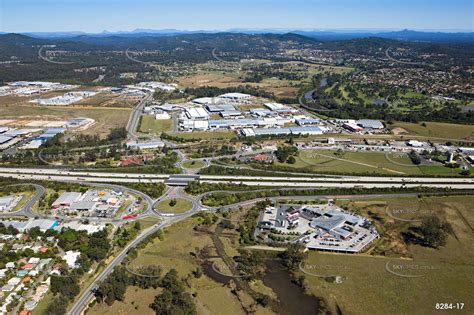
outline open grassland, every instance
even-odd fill
[[[197,73],[189,76],[180,77],[178,83],[181,86],[192,88],[202,87],[207,86],[213,86],[221,88],[231,87],[237,85],[241,84],[243,82],[236,73],[229,72],[215,71],[206,71],[202,70]]]
[[[445,123],[431,122],[427,122],[423,123],[427,126],[423,126],[422,123],[419,124],[403,122],[397,122],[390,126],[392,130],[395,128],[402,128],[410,135],[420,136],[424,137],[437,138],[449,140],[474,140],[474,125],[466,125]]]
[[[156,208],[158,212],[173,213],[183,213],[192,209],[192,204],[190,200],[175,198],[176,204],[172,207],[170,204],[171,199],[168,199],[164,200],[157,204],[155,208]]]
[[[86,98],[75,104],[76,106],[95,107],[110,107],[131,108],[135,106],[139,100],[139,98],[128,97],[111,93],[99,93],[95,95],[87,98]]]
[[[160,222],[160,219],[155,217],[148,217],[146,218],[145,218],[137,220],[140,224],[141,231],[142,231]]]
[[[111,129],[119,127],[125,127],[131,113],[131,109],[123,108],[112,108],[90,107],[87,108],[75,106],[51,106],[23,105],[13,106],[0,104],[0,116],[3,119],[10,119],[53,120],[67,120],[72,118],[83,117],[94,119],[95,123],[84,131],[80,131],[80,133],[104,136],[108,134]]]
[[[427,175],[456,176],[460,174],[460,169],[453,169],[439,165],[414,165],[410,160],[406,154],[371,152],[348,152],[338,153],[334,151],[316,150],[305,150],[300,152],[296,159],[296,164],[280,163],[276,161],[274,165],[290,167],[303,171],[308,170],[315,172],[327,173],[368,174],[395,175]]]
[[[103,315],[101,314],[120,315],[137,314],[146,315],[153,315],[154,311],[147,306],[154,302],[155,296],[160,294],[162,290],[161,288],[153,289],[154,288],[146,289],[142,289],[133,286],[129,286],[126,291],[124,301],[115,301],[111,307],[105,303],[97,303],[86,313],[92,315]]]
[[[275,96],[285,98],[292,98],[296,97],[301,83],[310,83],[312,76],[316,74],[324,72],[335,73],[347,73],[354,69],[350,67],[344,67],[320,65],[301,62],[288,62],[278,63],[284,66],[280,71],[286,73],[300,74],[302,78],[297,80],[291,80],[274,77],[267,77],[259,82],[245,82],[245,78],[249,75],[247,69],[253,65],[268,63],[272,61],[255,60],[251,63],[244,63],[232,65],[228,64],[232,68],[224,71],[210,70],[204,66],[195,73],[195,74],[179,78],[179,85],[194,88],[192,87],[215,86],[220,88],[233,87],[240,85],[249,85],[263,89],[274,94]]]
[[[314,252],[310,252],[303,269],[312,271],[313,274],[342,276],[344,280],[341,284],[331,283],[320,277],[306,275],[306,281],[314,295],[325,297],[333,309],[337,303],[343,313],[358,314],[434,314],[435,304],[443,301],[465,303],[463,311],[450,310],[454,314],[473,314],[474,308],[471,302],[473,285],[471,276],[474,272],[474,245],[473,230],[474,214],[471,210],[474,196],[450,196],[452,197],[392,198],[376,200],[340,201],[363,215],[372,217],[382,237],[371,251],[376,256],[335,254]],[[417,220],[426,215],[435,215],[449,222],[453,226],[454,234],[449,236],[446,246],[436,249],[427,248],[417,245],[407,245],[399,234],[418,222],[405,222],[392,218],[389,213],[399,218]],[[403,275],[409,275],[417,277],[404,277],[390,273],[388,269]]]
[[[171,119],[167,120],[156,120],[153,115],[145,115],[141,117],[140,128],[139,126],[139,131],[143,133],[149,133],[160,134],[163,132],[167,133],[171,131],[172,125],[172,121]]]
[[[181,277],[185,277],[190,274],[200,266],[198,259],[193,254],[207,246],[213,246],[209,234],[205,234],[194,231],[193,227],[197,220],[192,218],[176,224],[165,230],[164,241],[155,240],[142,249],[136,259],[131,262],[130,267],[134,268],[139,266],[158,265],[163,268],[163,274],[172,268],[176,269]],[[199,314],[243,314],[241,306],[236,296],[231,293],[230,289],[214,281],[203,274],[200,278],[188,277],[191,288],[190,290],[197,293],[196,300],[197,309]],[[139,304],[140,310],[144,308],[150,303],[139,298],[135,299],[135,305]],[[129,304],[132,302],[126,299],[125,303]]]

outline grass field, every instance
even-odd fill
[[[131,113],[131,109],[125,108],[109,108],[91,107],[69,106],[39,106],[30,104],[26,105],[6,105],[0,104],[0,116],[3,119],[20,119],[43,120],[66,120],[79,117],[85,117],[94,119],[96,123],[80,133],[95,135],[106,136],[112,128],[125,127]]]
[[[204,167],[205,165],[205,163],[203,161],[199,160],[189,160],[183,163],[183,165],[184,168],[194,169],[198,169]]]
[[[154,289],[142,289],[133,286],[129,286],[126,291],[124,301],[117,301],[110,306],[105,303],[97,303],[86,313],[92,315],[100,315],[104,314],[117,315],[136,314],[147,315],[151,315],[155,314],[153,310],[148,307],[154,300],[155,296],[160,294],[162,290],[160,288]]]
[[[326,172],[347,173],[397,175],[434,175],[455,176],[459,175],[460,169],[452,169],[439,165],[423,165],[417,166],[412,164],[410,160],[406,154],[398,154],[375,152],[346,152],[341,155],[337,155],[335,151],[311,150],[300,151],[295,164],[280,163],[276,161],[275,165],[279,165],[293,168],[310,170],[313,172]]]
[[[406,130],[409,135],[413,135],[426,137],[448,139],[470,140],[474,140],[474,125],[466,125],[445,123],[431,122],[425,122],[426,127],[421,124],[410,123],[402,122],[397,122],[390,126],[391,129],[397,128],[401,128]]]
[[[172,206],[169,204],[171,199],[167,199],[162,201],[156,205],[156,207],[157,211],[161,212],[170,213],[182,213],[192,209],[192,205],[191,201],[184,199],[175,198],[176,202],[176,205]]]
[[[43,298],[39,301],[37,306],[35,307],[31,313],[33,315],[44,315],[48,313],[46,311],[49,305],[52,301],[54,297],[53,293],[50,291],[48,291]]]
[[[139,131],[143,133],[149,133],[160,134],[163,132],[167,133],[171,131],[172,127],[172,121],[171,119],[167,120],[156,120],[153,115],[145,115],[141,117],[141,121]]]
[[[145,230],[146,229],[159,222],[160,222],[160,219],[155,217],[150,217],[146,218],[140,219],[137,221],[140,223],[141,227],[141,231]]]
[[[189,87],[215,86],[220,88],[233,87],[240,85],[249,85],[263,89],[268,92],[274,93],[276,97],[289,98],[296,97],[301,82],[310,83],[312,76],[325,71],[332,73],[346,73],[352,71],[354,68],[333,66],[319,65],[301,62],[282,62],[284,72],[298,73],[302,75],[302,78],[298,80],[290,80],[266,77],[260,82],[245,82],[244,79],[248,76],[248,72],[241,65],[235,64],[232,70],[222,71],[212,71],[208,68],[204,66],[192,75],[179,78],[179,85]],[[257,63],[267,63],[271,61],[266,61],[262,60]],[[251,63],[255,65],[255,61]]]
[[[138,256],[130,265],[132,267],[145,266],[153,264],[161,266],[164,273],[172,268],[176,269],[181,277],[185,277],[199,266],[199,260],[189,253],[195,253],[206,246],[211,246],[212,242],[208,234],[199,233],[193,230],[193,226],[197,219],[191,218],[176,224],[170,228],[165,230],[164,241],[156,240],[148,245],[140,252]],[[242,309],[236,296],[231,293],[230,289],[212,280],[203,274],[200,278],[189,277],[192,286],[191,291],[197,293],[196,300],[197,309],[199,314],[243,314]],[[142,306],[147,305],[150,303],[139,298],[134,301],[143,310]],[[129,304],[128,299],[124,301]]]
[[[306,281],[314,294],[326,298],[332,307],[337,303],[344,314],[435,314],[435,303],[446,302],[465,302],[464,311],[449,311],[454,314],[473,314],[474,308],[471,302],[473,285],[471,276],[474,272],[474,245],[473,230],[474,214],[471,210],[474,196],[452,196],[454,197],[393,198],[365,201],[342,202],[364,215],[377,214],[380,218],[376,223],[383,238],[376,243],[376,249],[384,251],[385,256],[351,255],[310,252],[304,268],[315,270],[321,275],[338,275],[344,277],[343,283],[335,284],[314,276],[306,275]],[[400,232],[417,223],[395,220],[387,215],[387,211],[392,214],[401,209],[411,210],[397,216],[405,219],[417,219],[429,214],[443,218],[450,222],[455,232],[449,237],[446,246],[437,250],[414,245],[407,245],[401,240]],[[408,275],[418,275],[411,278],[398,276],[388,272],[387,268]]]

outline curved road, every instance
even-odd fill
[[[21,184],[9,185],[10,186],[18,186],[29,185],[35,187],[36,191],[34,195],[25,203],[21,209],[15,212],[10,212],[0,213],[0,218],[21,216],[25,216],[31,218],[35,218],[33,217],[37,216],[32,210],[33,206],[38,202],[45,193],[46,189],[42,186],[38,184],[30,183],[23,183],[25,184]]]

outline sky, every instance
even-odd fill
[[[239,28],[244,29],[316,29],[335,30],[339,29],[378,30],[398,30],[402,29],[460,31],[474,31],[474,0],[95,0],[0,0],[0,32],[49,32],[82,31],[86,32],[119,31],[131,31],[137,29],[224,30]]]

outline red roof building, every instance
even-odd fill
[[[254,156],[250,159],[253,161],[261,162],[265,162],[268,161],[269,157],[267,155],[263,154],[258,154]]]
[[[34,265],[29,263],[27,264],[22,267],[21,268],[21,269],[26,270],[32,270],[34,267]]]

